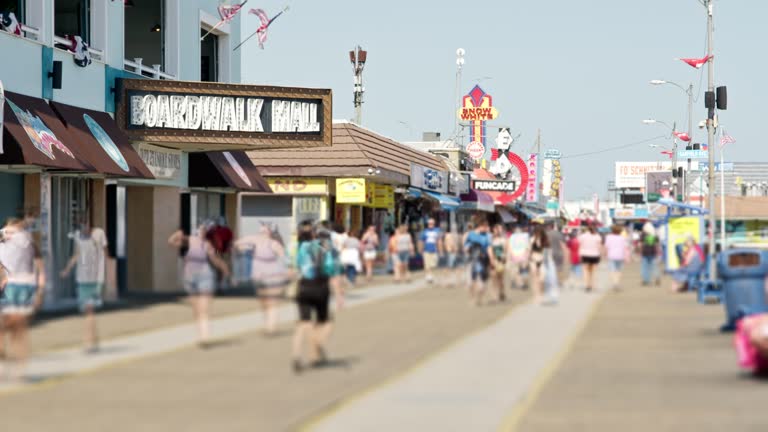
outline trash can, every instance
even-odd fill
[[[768,312],[768,307],[766,303],[765,280],[768,275],[768,252],[757,249],[733,249],[720,253],[718,259],[718,271],[722,284],[726,321],[721,330],[733,331],[738,320],[745,316],[759,313]]]

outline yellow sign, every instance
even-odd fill
[[[677,252],[677,246],[684,244],[688,236],[692,236],[695,242],[700,244],[702,235],[703,226],[701,217],[681,217],[670,219],[668,223],[667,243],[666,254],[667,270],[675,270],[680,267],[680,263]]]
[[[294,178],[276,177],[271,177],[266,180],[274,194],[305,195],[324,195],[328,193],[328,188],[326,179],[322,178],[304,178],[298,177]]]
[[[385,185],[375,184],[374,187],[372,200],[371,207],[376,208],[380,208],[389,209],[394,208],[394,187],[390,185]]]
[[[336,203],[353,204],[367,204],[367,199],[366,194],[367,190],[366,185],[366,180],[363,178],[341,178],[336,180]]]

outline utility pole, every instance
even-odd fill
[[[462,48],[458,48],[456,52],[456,65],[457,67],[454,93],[455,107],[453,113],[454,127],[455,125],[453,136],[454,142],[454,146],[461,148],[463,143],[458,141],[460,140],[460,129],[461,131],[460,119],[458,112],[461,108],[461,98],[460,94],[461,90],[461,79],[463,66],[465,62],[464,56],[466,51]]]
[[[708,196],[709,218],[708,243],[709,267],[709,275],[712,280],[717,280],[717,268],[715,260],[716,256],[715,246],[715,230],[716,226],[715,209],[715,161],[714,157],[715,145],[715,105],[714,100],[708,103],[707,129],[708,135],[707,143],[708,147],[708,163],[709,167],[708,178]],[[705,6],[707,11],[707,39],[708,73],[708,89],[709,95],[714,96],[714,67],[713,48],[713,6],[714,0],[703,0]]]
[[[362,122],[362,112],[363,94],[365,90],[363,84],[362,74],[367,58],[367,51],[363,50],[360,46],[356,46],[353,50],[349,52],[350,60],[353,66],[354,82],[354,96],[355,118],[355,123],[360,126]]]
[[[673,173],[672,186],[672,200],[677,202],[677,184],[683,179],[676,178],[677,168],[677,137],[676,122],[673,122],[672,133],[673,141],[672,154],[672,169]]]

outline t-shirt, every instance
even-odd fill
[[[352,249],[359,250],[360,248],[360,240],[354,237],[349,236],[351,237],[348,237],[344,240],[343,249]]]
[[[626,259],[627,245],[627,240],[622,235],[616,234],[610,234],[606,236],[605,242],[606,254],[608,259],[614,261],[618,261]]]
[[[443,233],[440,228],[434,227],[436,228],[428,228],[423,231],[419,239],[424,243],[424,252],[429,253],[438,253],[438,241]]]
[[[600,257],[601,253],[602,237],[598,234],[594,234],[587,232],[582,234],[578,237],[579,245],[579,255],[582,257]]]
[[[570,238],[567,242],[567,246],[569,250],[570,262],[572,265],[576,265],[580,264],[580,259],[579,252],[580,246],[577,238]]]
[[[492,239],[490,233],[481,233],[473,231],[468,234],[465,244],[465,248],[469,250],[470,256],[474,259],[488,259],[488,255],[487,252],[488,248],[491,244]]]
[[[8,281],[14,283],[31,284],[35,284],[35,271],[34,267],[35,251],[35,246],[31,234],[23,229],[12,234],[6,236],[5,241],[0,242],[0,263],[5,268]]]
[[[513,262],[522,262],[526,260],[526,254],[530,241],[530,237],[528,233],[522,232],[517,232],[512,234],[508,240],[508,251],[510,258]]]
[[[564,258],[563,249],[564,238],[561,232],[555,229],[547,231],[547,234],[553,259],[557,262],[562,262],[563,258]]]
[[[640,240],[641,244],[641,255],[644,257],[655,257],[658,252],[658,248],[659,240],[658,236],[651,234],[643,233]]]

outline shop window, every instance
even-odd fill
[[[0,14],[5,15],[13,13],[17,19],[19,23],[25,23],[24,19],[25,17],[25,0],[0,0]]]
[[[55,35],[62,38],[68,35],[79,36],[87,43],[90,44],[90,18],[91,14],[90,7],[90,0],[54,0],[54,29]]]
[[[219,36],[213,34],[209,34],[200,42],[201,64],[201,71],[200,80],[204,82],[218,82],[219,78]],[[209,31],[204,28],[201,28],[201,37]]]
[[[165,1],[151,0],[134,0],[126,4],[124,16],[124,48],[125,58],[142,66],[135,72],[147,76],[153,76],[154,65],[159,65],[161,70],[165,70],[165,37],[166,33],[165,22]]]

